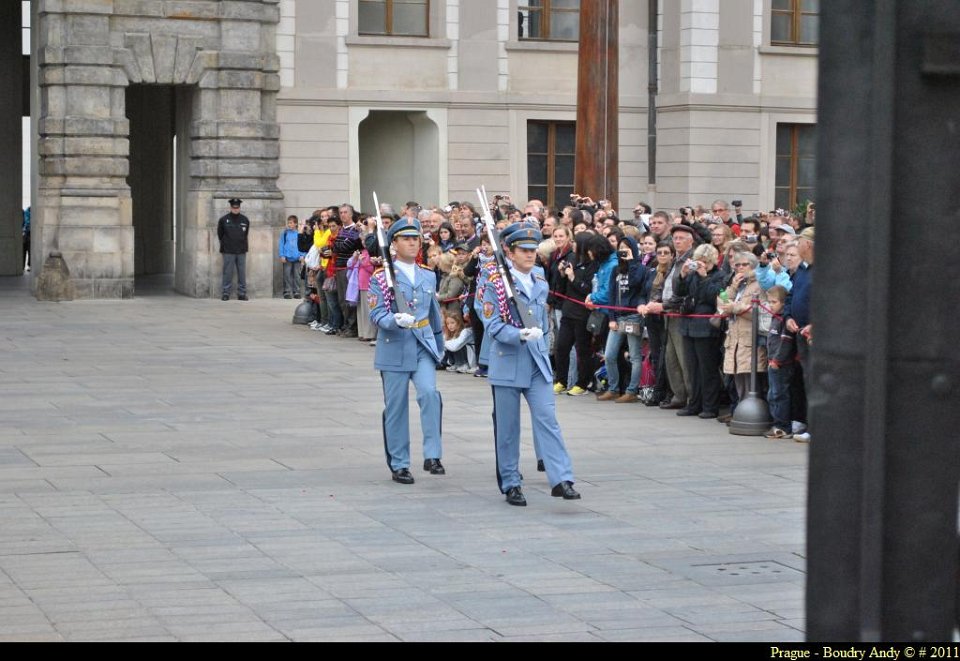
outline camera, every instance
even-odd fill
[[[745,235],[743,236],[744,240],[747,244],[754,244],[758,242],[758,237],[755,235],[750,234],[752,235]]]
[[[771,260],[776,259],[779,257],[775,251],[768,251],[766,254],[767,258]]]
[[[743,206],[741,200],[733,200],[732,203],[733,206],[739,208],[741,208]]]
[[[626,250],[619,250],[618,252],[618,256],[623,259],[629,259],[631,255],[630,251]]]

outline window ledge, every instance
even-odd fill
[[[817,57],[819,49],[815,46],[792,46],[768,45],[759,47],[760,54],[767,54],[793,56],[800,56]]]
[[[551,52],[579,52],[579,42],[553,41],[518,40],[516,41],[508,41],[505,46],[507,51],[528,51]]]
[[[449,49],[453,43],[448,39],[441,38],[419,37],[367,35],[347,36],[345,41],[348,46],[369,46],[426,48]]]

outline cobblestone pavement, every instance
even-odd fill
[[[758,640],[803,640],[804,539],[807,447],[791,442],[732,436],[713,420],[680,418],[662,410],[561,396],[558,411],[584,500],[567,502],[551,497],[543,474],[536,472],[527,419],[522,461],[529,507],[507,507],[495,484],[490,388],[485,380],[454,373],[437,373],[444,401],[444,478],[422,473],[419,443],[412,449],[415,486],[392,483],[384,459],[381,429],[382,394],[370,347],[353,340],[327,337],[291,323],[294,301],[215,302],[162,294],[121,302],[38,303],[27,294],[20,278],[0,278],[0,640],[565,640]],[[416,440],[418,416],[410,416]]]

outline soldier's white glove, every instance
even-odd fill
[[[395,313],[394,318],[397,325],[402,328],[412,328],[415,324],[415,317],[407,313]]]
[[[535,342],[543,337],[543,333],[542,329],[538,328],[534,328],[530,329],[524,328],[519,331],[519,334],[522,340],[529,342]]]

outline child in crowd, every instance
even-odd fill
[[[472,361],[473,333],[471,328],[465,325],[465,321],[460,311],[444,312],[444,342],[445,354],[441,364],[446,366],[447,371],[456,371],[460,373],[469,373]]]
[[[438,268],[441,275],[436,295],[440,303],[441,310],[450,314],[458,314],[462,306],[462,301],[458,298],[463,292],[465,285],[465,279],[463,273],[463,268],[456,264],[455,252],[443,252],[438,259]]]
[[[300,266],[306,253],[299,250],[299,242],[298,219],[296,215],[292,215],[287,218],[286,228],[281,234],[278,245],[278,255],[282,264],[283,274],[283,295],[284,299],[300,298],[300,287],[299,278]]]
[[[788,293],[784,287],[776,285],[767,290],[767,306],[772,314],[767,340],[768,372],[769,381],[767,398],[774,425],[765,436],[771,439],[792,439],[791,407],[790,402],[790,384],[792,379],[796,357],[796,335],[786,330],[785,321],[781,316]]]

